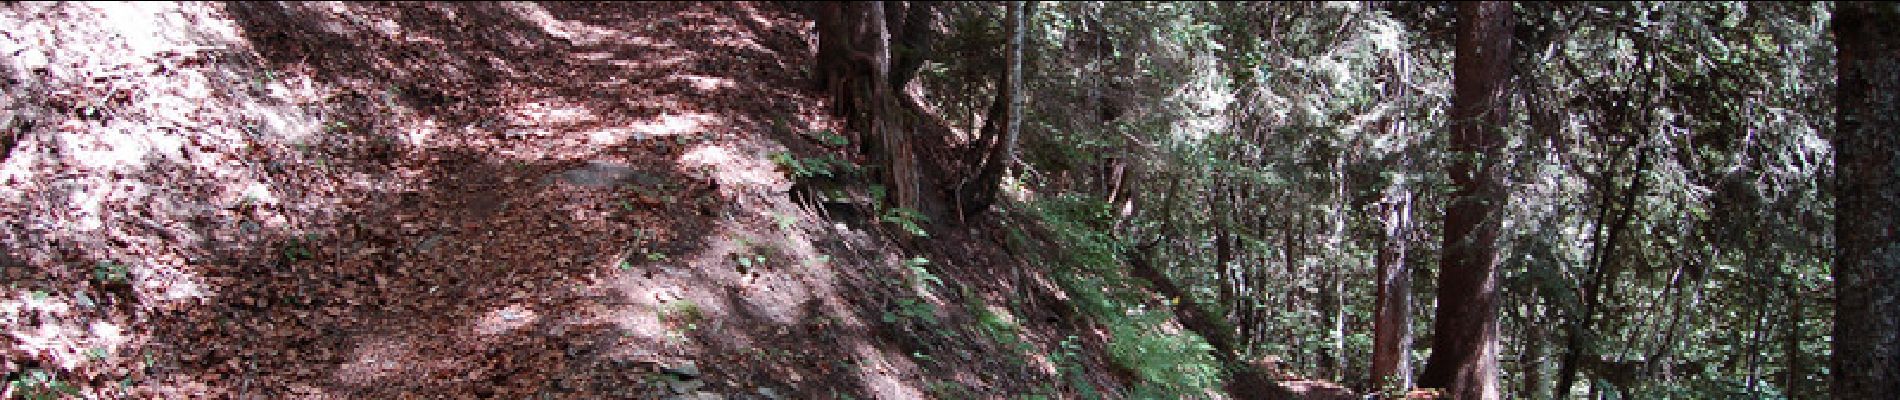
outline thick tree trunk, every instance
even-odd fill
[[[894,89],[890,86],[892,69],[890,45],[892,38],[883,1],[825,3],[817,5],[816,18],[820,41],[818,58],[820,83],[830,91],[835,113],[844,117],[853,132],[859,136],[860,149],[871,158],[880,171],[880,182],[890,189],[892,206],[921,210],[920,172],[912,144],[911,132],[901,119],[902,110]]]
[[[1403,185],[1391,188],[1385,203],[1381,205],[1384,241],[1375,260],[1378,271],[1375,317],[1375,327],[1370,384],[1377,389],[1393,384],[1402,390],[1412,388],[1412,371],[1408,356],[1413,340],[1411,329],[1411,279],[1405,261],[1405,256],[1409,240],[1411,195],[1408,188]]]
[[[1498,295],[1497,250],[1501,211],[1505,199],[1498,160],[1505,140],[1501,129],[1510,122],[1505,92],[1511,66],[1513,14],[1510,2],[1459,3],[1454,78],[1451,149],[1454,154],[1448,170],[1456,191],[1446,208],[1433,340],[1433,351],[1420,378],[1420,386],[1443,388],[1452,399],[1495,399],[1499,397],[1498,356]]]
[[[1832,18],[1838,53],[1837,130],[1834,137],[1836,198],[1835,231],[1837,246],[1833,268],[1837,293],[1831,368],[1835,398],[1882,399],[1900,398],[1900,325],[1900,23],[1900,6],[1885,2],[1840,2]]]
[[[876,172],[876,183],[888,188],[888,205],[919,211],[928,217],[944,213],[937,196],[921,189],[939,177],[925,170],[917,148],[934,149],[943,144],[922,140],[918,127],[935,120],[909,117],[923,113],[896,86],[908,82],[925,58],[934,32],[934,5],[871,1],[867,2],[829,2],[810,4],[809,11],[816,23],[819,41],[814,80],[831,96],[833,113],[845,120],[849,132]]]

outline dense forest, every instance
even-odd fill
[[[1900,398],[1900,2],[952,2],[874,1],[735,3],[8,3],[0,6],[0,149],[0,283],[0,398],[1325,398]]]

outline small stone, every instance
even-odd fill
[[[758,395],[765,398],[769,400],[784,400],[774,389],[767,387],[761,387],[756,390],[756,392]]]
[[[417,246],[417,251],[420,253],[427,253],[439,242],[442,237],[440,234],[436,234],[429,237],[420,242]]]
[[[700,371],[694,362],[687,361],[679,364],[661,367],[661,372],[685,379],[697,379],[700,375]]]
[[[667,400],[726,400],[725,396],[717,393],[709,392],[699,391],[688,394],[684,394],[676,396],[668,397]]]
[[[695,379],[688,379],[684,380],[676,379],[668,379],[667,384],[668,388],[674,393],[684,394],[693,392],[705,386],[705,382]]]

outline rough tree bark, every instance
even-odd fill
[[[1505,139],[1500,129],[1510,121],[1504,89],[1511,72],[1513,14],[1510,2],[1468,2],[1458,4],[1458,27],[1455,58],[1451,148],[1453,154],[1448,170],[1456,191],[1446,206],[1432,352],[1419,379],[1422,387],[1444,388],[1451,399],[1496,399],[1500,395],[1497,363],[1498,347],[1498,301],[1497,246],[1500,212],[1505,198],[1498,159]]]
[[[1832,18],[1837,47],[1837,131],[1834,136],[1836,197],[1835,235],[1837,244],[1833,273],[1836,286],[1836,307],[1831,365],[1833,397],[1857,399],[1900,398],[1900,323],[1900,81],[1900,23],[1900,6],[1884,2],[1840,2]]]
[[[904,110],[891,83],[903,81],[907,71],[894,76],[892,47],[893,33],[888,24],[895,13],[888,13],[884,2],[827,2],[813,5],[819,40],[816,79],[832,96],[834,113],[845,118],[850,130],[857,135],[861,152],[867,155],[878,169],[880,182],[889,188],[892,206],[922,210],[921,171],[913,146],[913,134],[902,118]]]

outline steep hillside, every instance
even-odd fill
[[[0,352],[12,397],[65,393],[91,398],[669,398],[954,398],[1128,396],[1154,373],[1113,361],[1110,339],[1125,329],[1086,317],[1047,272],[1064,252],[1008,224],[957,225],[877,218],[795,202],[790,194],[803,160],[821,156],[837,125],[806,78],[812,55],[811,22],[777,5],[741,3],[238,4],[11,3],[0,9],[6,150],[0,208],[6,222],[0,264]]]

